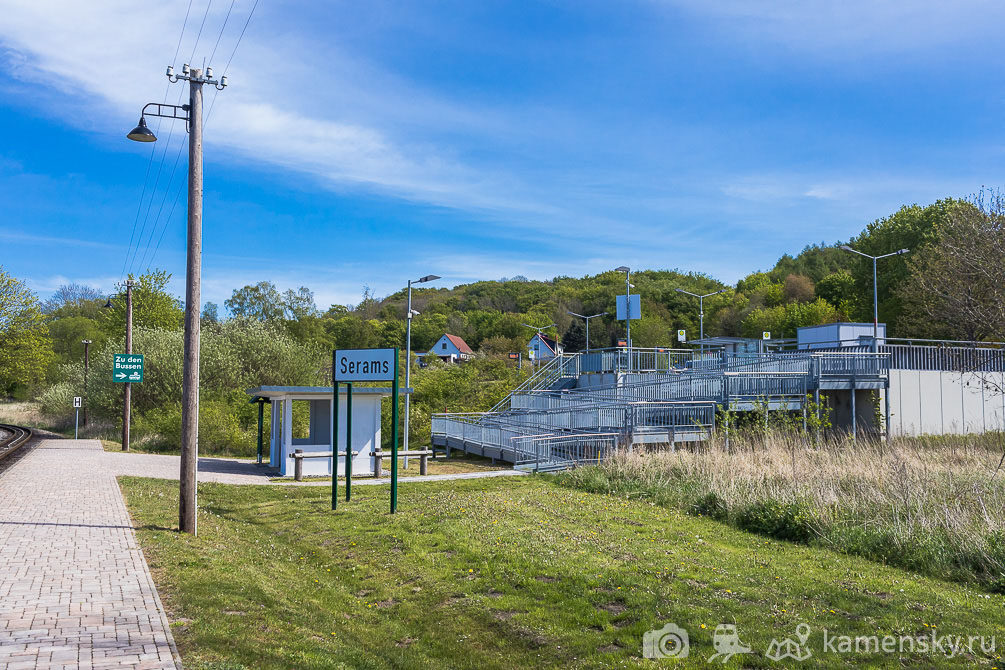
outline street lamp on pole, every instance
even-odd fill
[[[138,125],[126,135],[129,139],[140,142],[154,142],[157,138],[147,126],[145,116],[184,120],[189,134],[187,258],[184,337],[183,387],[179,515],[180,530],[195,535],[197,531],[197,513],[198,414],[199,386],[202,223],[203,165],[202,139],[203,123],[203,85],[208,84],[222,91],[227,85],[227,76],[214,80],[212,68],[192,68],[185,64],[180,75],[176,75],[172,66],[167,67],[166,75],[171,83],[186,80],[189,84],[189,104],[181,106],[151,103],[143,107]]]
[[[590,349],[589,326],[591,319],[607,315],[609,313],[605,312],[588,316],[569,311],[567,311],[567,314],[581,318],[585,320],[586,336],[586,353],[589,353]]]
[[[411,354],[411,342],[410,338],[411,322],[414,315],[418,315],[418,312],[412,309],[412,288],[413,280],[408,280],[407,291],[407,312],[406,335],[406,369],[405,380],[406,390],[405,397],[404,428],[403,439],[404,451],[408,451],[409,445],[410,387]],[[425,283],[442,278],[431,274],[420,278],[413,283]],[[406,455],[405,460],[405,467],[407,470],[408,464],[408,458]]]
[[[718,291],[702,295],[697,294],[678,288],[675,291],[699,298],[700,322],[700,340],[704,340],[703,327],[703,320],[704,316],[703,303],[704,298],[720,294],[725,292],[729,289],[722,289]],[[701,349],[703,352],[704,346],[702,342]]]
[[[625,306],[626,328],[627,366],[627,371],[631,373],[632,363],[632,344],[630,332],[631,312],[630,290],[631,286],[630,281],[630,268],[626,266],[620,266],[614,270],[620,272],[624,272],[626,276],[626,302]]]
[[[544,327],[538,327],[527,324],[521,324],[536,331],[539,338],[538,347],[537,351],[540,352],[541,336],[542,331],[546,330],[552,327],[557,327],[557,323],[553,323],[549,325]],[[536,368],[538,364],[537,362],[540,356],[535,355],[534,360],[534,367]],[[556,336],[556,346],[555,355],[557,358],[557,333]]]
[[[873,265],[874,311],[874,327],[873,352],[878,351],[878,302],[877,261],[880,259],[910,253],[909,249],[901,249],[897,251],[886,254],[875,256],[854,249],[848,245],[841,245],[840,249],[871,259]]]

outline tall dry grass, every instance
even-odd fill
[[[72,437],[74,429],[74,416],[72,407],[65,412],[58,416],[46,415],[38,402],[16,402],[0,402],[0,423],[4,423],[26,427],[39,429]],[[87,426],[80,426],[78,433],[81,438],[113,440],[119,440],[119,428],[110,422],[98,419],[92,416]]]
[[[1005,589],[1005,470],[999,469],[1005,443],[1002,434],[933,438],[899,439],[889,443],[840,437],[817,446],[800,434],[774,433],[731,438],[729,449],[719,440],[695,449],[621,451],[600,466],[578,470],[561,476],[566,483],[586,489],[654,500],[661,504],[712,517],[744,529],[784,539],[819,544],[945,578],[980,582],[994,589]]]

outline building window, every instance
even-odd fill
[[[442,349],[445,350],[447,349],[447,344],[445,341],[441,346]]]

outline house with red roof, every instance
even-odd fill
[[[466,342],[459,336],[448,334],[444,334],[434,345],[434,346],[426,355],[434,355],[447,362],[455,362],[467,360],[474,357],[474,352]]]
[[[564,353],[564,345],[558,342],[554,339],[538,333],[533,336],[527,346],[529,351],[529,357],[533,360],[537,361],[548,360],[554,358],[556,354],[560,355]]]

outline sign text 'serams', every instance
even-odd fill
[[[347,349],[336,350],[334,360],[335,367],[334,376],[336,382],[387,381],[393,381],[395,372],[394,355],[395,349]]]
[[[371,374],[386,375],[391,372],[388,361],[384,360],[369,360],[357,361],[349,360],[347,356],[342,356],[339,360],[340,373],[349,375],[356,374],[368,375]]]

